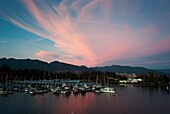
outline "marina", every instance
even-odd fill
[[[170,99],[169,95],[166,91],[166,89],[156,88],[144,88],[132,85],[125,85],[123,86],[116,86],[117,94],[103,93],[97,94],[93,92],[88,92],[84,95],[80,93],[76,94],[75,95],[73,91],[72,90],[70,94],[54,94],[53,92],[49,92],[41,94],[31,95],[29,93],[25,92],[14,92],[13,95],[5,95],[0,96],[0,110],[1,114],[20,114],[18,113],[27,114],[49,114],[47,113],[54,114],[97,114],[95,113],[102,114],[158,114],[162,113],[166,114],[170,112],[170,109],[168,108],[170,104]]]
[[[116,93],[116,91],[114,87],[113,86],[108,87],[104,85],[96,84],[92,82],[87,82],[80,80],[63,80],[57,79],[59,80],[50,80],[26,81],[13,81],[12,83],[6,84],[1,84],[1,94],[8,94],[7,90],[8,91],[26,92],[32,95],[39,94],[43,94],[49,92],[51,92],[55,94],[70,94],[72,90],[73,92],[73,93],[77,94],[81,93],[83,96],[84,94],[85,96],[86,92],[92,92],[96,93],[97,90],[99,94],[100,92],[105,93]],[[2,86],[5,85],[5,87]]]

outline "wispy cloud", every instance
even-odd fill
[[[92,0],[87,1],[73,0],[64,0],[59,3],[55,2],[43,1],[39,2],[32,0],[24,0],[20,3],[26,7],[26,11],[33,17],[29,17],[22,15],[23,19],[16,15],[14,16],[4,14],[6,19],[12,23],[24,29],[49,40],[53,41],[56,48],[61,50],[64,54],[56,52],[49,52],[41,50],[36,53],[35,56],[40,59],[48,60],[56,58],[61,60],[65,62],[76,64],[84,64],[90,66],[92,66],[105,63],[105,62],[117,59],[122,59],[135,58],[149,55],[169,50],[170,46],[166,43],[169,42],[169,38],[164,38],[164,40],[156,40],[157,36],[160,36],[159,30],[151,24],[145,24],[139,27],[135,26],[132,26],[130,21],[121,18],[128,16],[133,18],[134,14],[136,18],[138,15],[141,19],[145,14],[138,13],[133,12],[130,6],[127,2],[121,1],[120,8],[116,10],[115,9],[117,2],[112,0]],[[17,14],[17,12],[13,12],[10,8],[6,11]],[[122,19],[125,23],[115,23]],[[34,41],[39,41],[43,39],[39,39]],[[60,55],[59,59],[56,56]],[[119,14],[117,12],[118,10]]]
[[[40,38],[38,39],[32,39],[25,42],[26,43],[34,43],[42,41],[44,38]]]
[[[44,40],[43,39],[45,38],[40,38],[36,40],[34,41],[37,42]]]
[[[54,53],[55,52],[50,52],[42,50],[40,50],[38,51],[34,54],[35,59],[36,58],[42,60],[48,61],[52,61],[58,59],[60,56]]]

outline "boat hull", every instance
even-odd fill
[[[0,91],[0,95],[7,95],[8,93],[8,91]]]
[[[101,88],[100,91],[102,93],[116,93],[116,90],[114,88],[104,87],[106,88]]]

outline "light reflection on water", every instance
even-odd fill
[[[17,92],[10,96],[0,96],[0,114],[72,114],[70,113],[79,114],[162,114],[166,114],[170,113],[170,98],[165,89],[155,88],[142,88],[137,86],[135,87],[131,85],[127,85],[126,87],[116,87],[118,93],[116,94],[108,94],[104,93],[100,94],[95,94],[91,92],[86,93],[84,96],[80,94],[76,95],[75,96],[72,92],[69,96],[63,95],[55,95],[51,93],[49,93],[42,95],[38,95],[32,96],[26,93],[21,93]]]

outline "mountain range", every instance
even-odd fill
[[[1,60],[0,58],[0,67],[5,64],[9,66],[12,69],[37,69],[51,71],[55,72],[56,71],[85,71],[90,70],[90,69],[84,66],[78,66],[65,63],[61,63],[63,62],[56,61],[49,63],[38,60],[24,59],[15,59],[11,58],[7,59],[6,58],[2,58]]]
[[[5,64],[9,66],[12,69],[37,69],[51,71],[55,72],[60,71],[90,71],[94,70],[96,71],[100,71],[104,72],[105,71],[121,73],[131,73],[142,74],[146,74],[151,71],[155,73],[156,74],[163,74],[170,75],[170,69],[149,69],[142,67],[138,67],[124,66],[116,65],[100,67],[93,67],[89,68],[85,66],[78,66],[61,62],[57,61],[56,61],[49,63],[38,60],[24,59],[20,59],[8,58],[10,59],[4,58],[0,58],[0,67]]]

